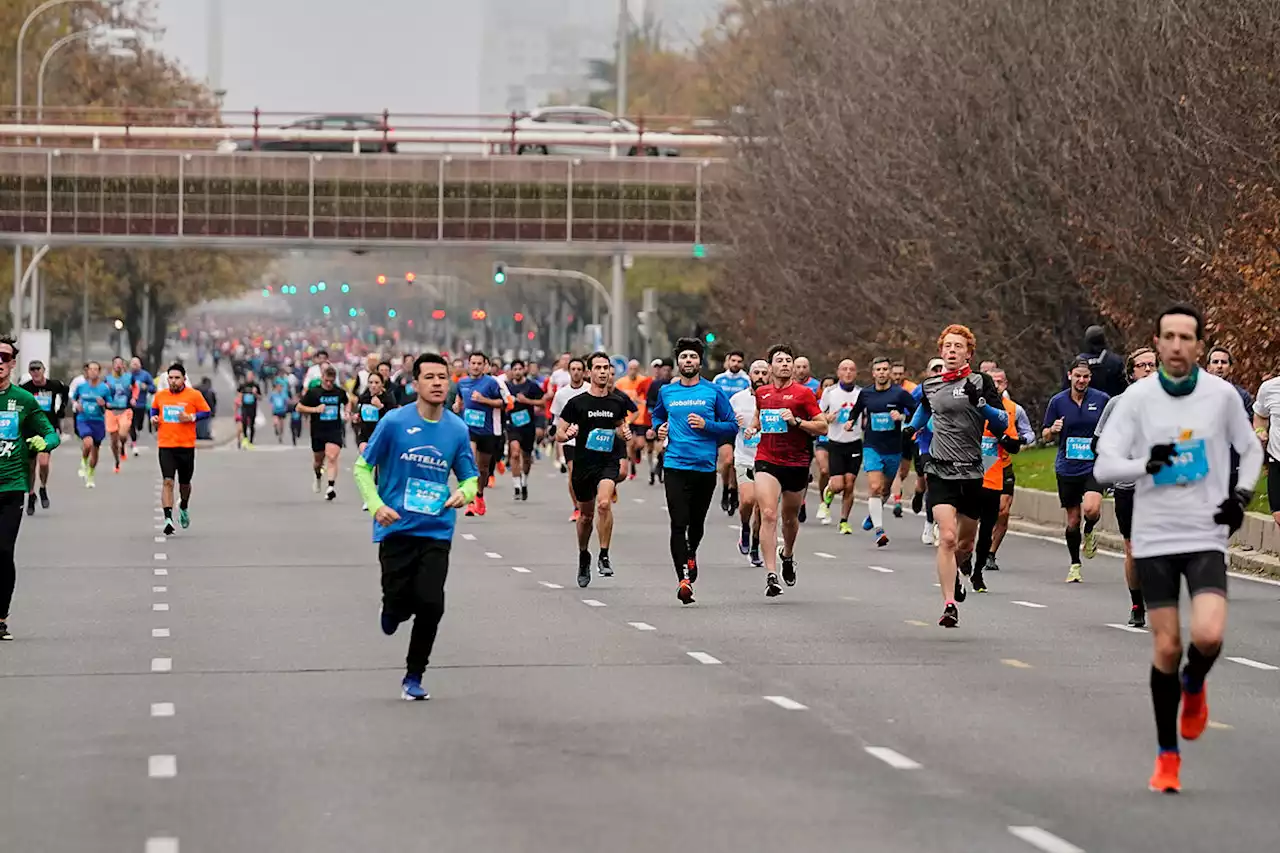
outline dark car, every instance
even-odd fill
[[[278,151],[320,153],[352,153],[352,141],[332,140],[264,140],[238,140],[232,144],[224,143],[218,147],[220,151]],[[285,125],[283,129],[346,131],[373,131],[380,133],[391,130],[380,117],[363,115],[324,115],[304,119]],[[397,153],[397,144],[379,139],[369,139],[360,141],[360,153]]]

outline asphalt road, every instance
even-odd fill
[[[1149,637],[1115,627],[1128,617],[1119,561],[1103,556],[1085,564],[1085,584],[1066,586],[1063,546],[1011,535],[987,596],[970,596],[957,631],[939,629],[932,549],[919,543],[917,520],[891,521],[889,548],[809,522],[800,533],[799,585],[773,601],[763,597],[763,575],[737,554],[729,519],[713,508],[694,606],[676,602],[661,489],[636,481],[623,487],[612,554],[617,575],[578,590],[564,479],[539,465],[528,504],[512,503],[506,483],[491,493],[487,518],[459,520],[445,620],[427,681],[434,698],[425,704],[398,700],[405,636],[381,636],[375,551],[348,472],[334,505],[311,493],[307,452],[266,446],[256,451],[209,450],[198,459],[192,528],[167,541],[159,538],[154,451],[82,490],[69,452],[56,455],[52,508],[23,521],[12,643],[0,647],[0,735],[3,739],[0,851],[340,851],[386,849],[452,851],[732,850],[1125,853],[1274,850],[1280,738],[1280,586],[1233,579],[1229,643],[1222,659],[1208,681],[1214,728],[1184,749],[1183,794],[1174,798],[1145,791],[1155,747],[1147,687]]]

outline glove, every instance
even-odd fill
[[[1148,474],[1153,475],[1157,473],[1163,468],[1171,464],[1174,456],[1174,445],[1171,443],[1155,445],[1151,448],[1149,458],[1146,464],[1146,470]]]
[[[913,440],[917,430],[913,427],[909,425],[905,425],[902,430],[902,434],[907,441]]]
[[[1020,439],[1011,437],[1007,435],[1001,435],[998,440],[999,445],[1011,454],[1017,454],[1022,449],[1022,443]]]
[[[29,447],[37,452],[45,452],[47,448],[47,443],[43,436],[36,435],[28,438],[27,443]]]
[[[982,391],[980,385],[976,385],[971,382],[966,382],[965,387],[965,391],[969,401],[974,407],[980,407],[985,405],[985,401],[982,395]]]
[[[1215,523],[1228,526],[1230,535],[1234,535],[1243,524],[1245,513],[1245,508],[1252,499],[1252,495],[1244,490],[1237,490],[1233,495],[1221,503],[1213,519]]]

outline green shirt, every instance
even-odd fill
[[[33,395],[13,384],[0,393],[0,492],[20,491],[26,493],[30,488],[30,460],[33,452],[26,440],[34,436],[43,436],[50,451],[59,444],[60,439]]]

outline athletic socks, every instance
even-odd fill
[[[1150,673],[1150,685],[1159,749],[1163,752],[1178,752],[1178,712],[1182,687],[1177,672],[1169,673],[1162,672],[1153,666]]]
[[[883,502],[881,498],[873,496],[868,499],[869,513],[872,523],[874,529],[878,530],[883,528]]]
[[[1065,539],[1071,562],[1074,565],[1080,563],[1080,550],[1082,535],[1079,527],[1065,529]]]
[[[166,520],[172,520],[173,511],[171,507],[166,507],[163,511],[164,516]]]
[[[1187,655],[1187,663],[1183,670],[1182,677],[1182,685],[1188,693],[1196,694],[1202,691],[1205,678],[1215,662],[1220,652],[1220,647],[1211,653],[1202,652],[1196,644],[1192,643],[1188,646]]]

